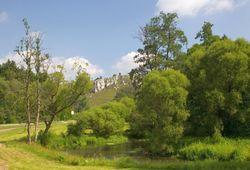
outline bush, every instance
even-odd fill
[[[76,124],[72,125],[72,124],[68,126],[68,130],[67,131],[68,135],[80,136],[83,135],[83,131],[88,129],[92,130],[94,135],[107,137],[111,135],[118,134],[122,132],[125,125],[125,119],[120,115],[116,112],[110,109],[104,108],[92,108],[94,109],[89,109],[89,110],[82,113],[80,113],[80,115],[77,120]]]
[[[68,125],[67,133],[68,135],[81,136],[85,133],[82,133],[87,130],[91,130],[94,135],[99,136],[107,137],[113,135],[119,134],[123,132],[126,125],[126,121],[128,121],[130,117],[130,116],[135,110],[135,103],[133,99],[128,97],[124,97],[119,101],[114,101],[110,102],[98,107],[89,109],[89,110],[80,113],[77,117],[77,123]]]
[[[51,139],[52,135],[50,132],[46,134],[44,134],[42,130],[40,130],[38,136],[38,141],[39,141],[41,145],[46,146],[49,144]]]
[[[67,133],[68,135],[81,136],[83,131],[83,127],[81,123],[80,124],[79,122],[75,124],[71,123],[68,125],[67,129]]]
[[[83,140],[85,140],[87,145],[95,145],[97,142],[98,141],[96,137],[92,136],[88,136],[90,137],[87,136],[83,138],[85,139]]]
[[[42,130],[39,134],[38,138],[41,144],[41,145],[45,146],[49,148],[56,149],[84,149],[85,147],[90,145],[95,146],[101,146],[109,144],[115,144],[127,142],[128,138],[124,136],[117,135],[111,136],[107,138],[102,137],[98,137],[89,135],[82,135],[81,137],[70,135],[66,135],[64,134],[58,135],[50,133],[46,135],[42,135]]]
[[[81,138],[79,137],[74,136],[70,135],[71,136],[66,136],[62,139],[64,142],[63,146],[60,147],[63,148],[68,148],[72,149],[83,148],[81,147],[86,146],[86,144],[85,140],[81,140]]]

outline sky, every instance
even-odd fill
[[[22,18],[27,18],[32,32],[42,32],[43,36],[43,47],[47,53],[51,54],[53,63],[58,64],[64,64],[65,70],[66,78],[71,79],[74,77],[74,73],[71,69],[75,61],[88,64],[86,69],[93,79],[98,76],[109,76],[120,72],[124,74],[128,73],[131,69],[137,66],[133,61],[133,56],[135,55],[138,48],[142,47],[141,42],[136,38],[139,32],[139,28],[149,22],[151,18],[159,14],[160,11],[166,12],[177,12],[179,16],[179,20],[178,27],[184,31],[189,41],[189,46],[197,42],[194,38],[196,34],[201,28],[204,21],[208,21],[214,24],[213,30],[215,34],[221,35],[225,34],[232,39],[241,38],[243,37],[250,41],[250,0],[104,0],[32,0],[0,0],[0,63],[4,62],[8,59],[12,59],[20,63],[19,57],[13,51],[24,35],[24,28],[22,22]]]

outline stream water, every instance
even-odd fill
[[[94,158],[101,158],[112,159],[126,156],[127,157],[145,157],[145,152],[143,148],[143,143],[139,141],[128,141],[130,142],[120,144],[116,144],[101,146],[90,146],[83,149],[71,150],[67,150],[68,153],[74,154],[81,155],[85,157]]]

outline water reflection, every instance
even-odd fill
[[[145,157],[144,144],[142,141],[128,141],[130,142],[119,144],[111,144],[103,146],[89,146],[84,149],[70,150],[66,151],[72,154],[83,155],[81,156],[92,158],[100,158],[113,159],[115,158],[127,156],[132,157]]]

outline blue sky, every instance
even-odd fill
[[[238,37],[243,37],[250,41],[250,2],[247,0],[103,0],[44,0],[40,1],[36,0],[0,0],[0,62],[4,62],[8,58],[14,58],[13,50],[25,32],[21,21],[25,16],[28,20],[32,31],[41,31],[44,35],[43,46],[54,58],[54,62],[61,64],[64,63],[66,67],[70,67],[72,62],[77,59],[90,62],[89,71],[93,77],[100,75],[108,76],[120,72],[126,73],[130,68],[137,66],[132,63],[132,57],[141,44],[135,37],[137,36],[139,27],[144,25],[154,16],[160,11],[169,12],[176,11],[179,15],[179,27],[183,29],[188,37],[190,46],[195,43],[194,36],[201,28],[203,21],[211,21],[214,25],[214,32],[220,35],[225,34],[234,39]]]

